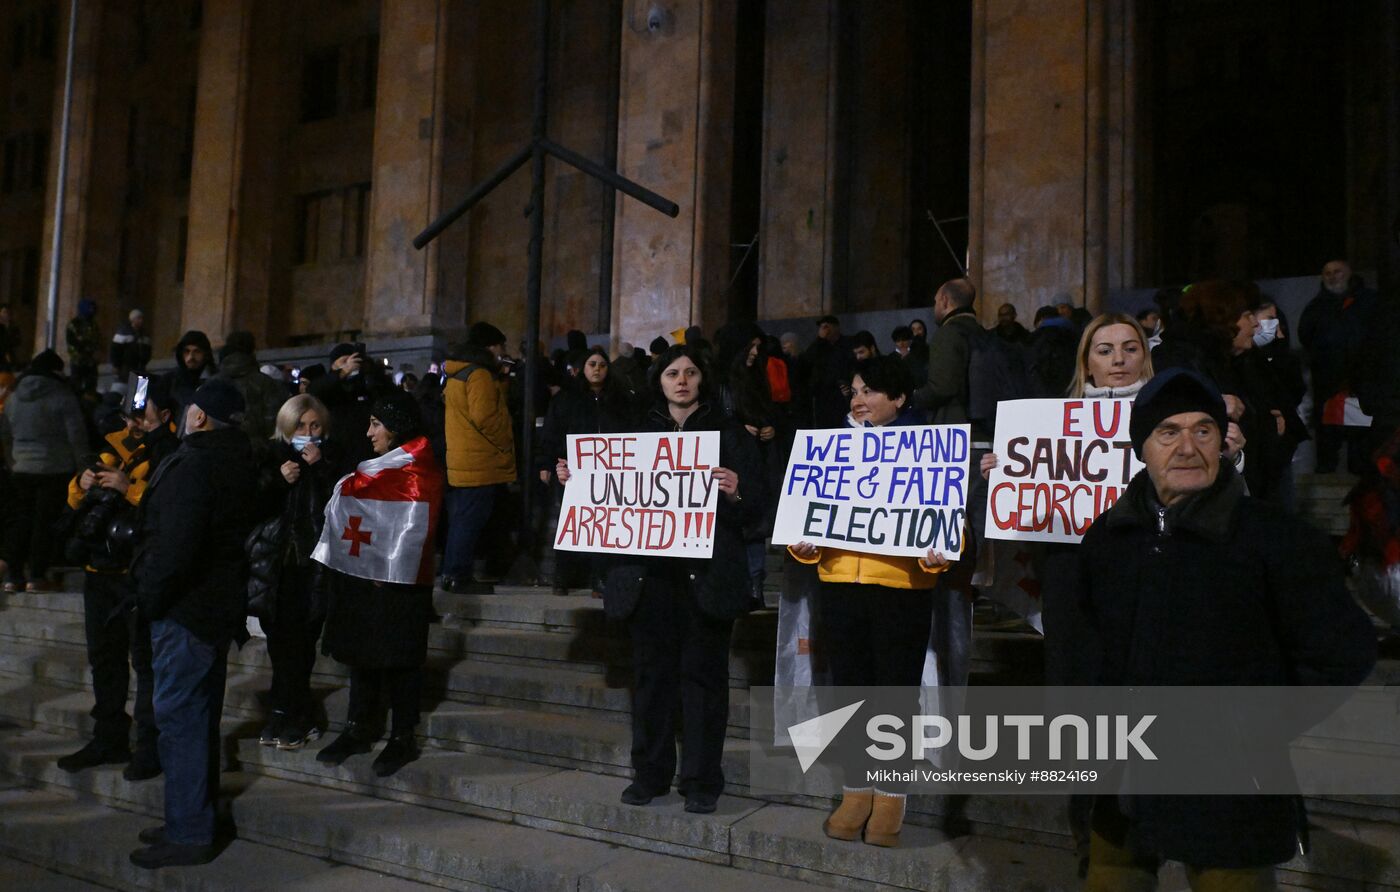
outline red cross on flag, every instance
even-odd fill
[[[354,576],[383,582],[426,585],[431,584],[433,575],[433,543],[445,482],[434,461],[428,439],[419,437],[383,455],[364,462],[337,483],[325,510],[325,526],[312,558],[335,570]]]

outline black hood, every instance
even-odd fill
[[[184,375],[198,378],[198,374],[186,369],[182,360],[183,351],[187,346],[194,345],[202,349],[206,357],[205,369],[212,368],[214,355],[211,343],[204,332],[196,330],[190,330],[185,333],[176,344],[173,353],[177,369]],[[199,375],[205,370],[201,369]]]

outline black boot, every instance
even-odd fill
[[[372,766],[375,774],[380,777],[388,777],[409,763],[417,759],[420,754],[413,729],[403,731],[394,731],[384,749],[374,761]]]
[[[94,739],[78,751],[57,759],[57,767],[71,773],[106,764],[117,764],[129,761],[131,757],[129,745],[124,743],[107,743]]]
[[[766,609],[767,606],[764,595],[764,581],[755,579],[751,581],[750,602],[749,607],[750,611],[761,610]]]
[[[317,761],[332,765],[339,765],[351,756],[370,752],[378,736],[351,722],[335,741],[320,750],[317,754]]]
[[[136,782],[151,779],[160,775],[162,771],[157,750],[154,743],[146,744],[139,743],[133,751],[131,760],[123,771],[123,776],[127,781]]]

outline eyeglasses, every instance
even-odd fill
[[[1157,444],[1168,447],[1177,445],[1184,433],[1188,433],[1196,444],[1203,447],[1211,445],[1216,441],[1219,435],[1219,426],[1212,421],[1198,423],[1188,428],[1169,424],[1162,424],[1155,428],[1150,435],[1152,440]]]

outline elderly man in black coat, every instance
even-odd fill
[[[185,412],[183,444],[157,468],[144,496],[142,533],[134,566],[139,607],[151,621],[154,679],[154,704],[160,761],[165,773],[165,826],[140,833],[147,846],[131,853],[130,861],[143,868],[206,863],[215,857],[214,830],[219,762],[219,734],[229,645],[236,636],[245,635],[247,569],[244,545],[254,521],[253,490],[247,482],[257,476],[249,439],[238,426],[245,406],[240,392],[228,381],[210,380],[199,387]]]
[[[1222,396],[1207,379],[1188,369],[1172,369],[1152,379],[1137,396],[1129,426],[1133,448],[1146,464],[1119,501],[1093,524],[1081,544],[1081,601],[1096,632],[1101,661],[1097,683],[1118,686],[1205,685],[1356,685],[1365,679],[1375,662],[1376,644],[1370,621],[1346,592],[1341,564],[1329,542],[1297,519],[1245,494],[1242,479],[1220,455],[1228,420]],[[1087,890],[1155,887],[1155,871],[1165,859],[1186,864],[1193,888],[1273,888],[1273,866],[1294,856],[1304,821],[1300,799],[1284,796],[1155,796],[1099,797],[1094,810]]]

